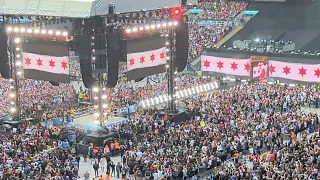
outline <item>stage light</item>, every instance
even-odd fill
[[[107,95],[102,95],[102,99],[106,99],[107,97]]]
[[[45,30],[41,30],[41,34],[46,34],[48,32]]]
[[[13,28],[9,26],[8,28],[7,26],[7,31],[10,32],[12,32]]]
[[[58,36],[62,35],[61,34],[61,32],[60,31],[56,31],[55,35],[56,34]]]
[[[170,57],[168,56],[165,58],[168,60],[170,60]]]
[[[157,24],[157,28],[161,28],[161,24]]]
[[[54,31],[50,30],[49,29],[48,34],[52,35],[54,33],[52,32]]]
[[[20,48],[18,47],[17,46],[16,51],[20,51]]]
[[[16,104],[12,101],[9,103],[12,105]]]
[[[132,30],[133,32],[137,32],[138,29],[137,28],[133,28]]]
[[[15,81],[13,79],[9,79],[10,83],[11,82]]]
[[[31,34],[32,33],[32,29],[27,29],[27,33]]]
[[[163,23],[162,26],[163,27],[167,27],[167,23]]]
[[[16,66],[20,66],[22,64],[21,61],[17,61],[16,64]]]
[[[126,29],[126,33],[131,33],[132,30],[130,29]]]
[[[8,95],[12,98],[15,97],[15,94],[11,93]]]
[[[37,34],[39,34],[40,30],[38,29],[34,29],[34,33]]]
[[[169,65],[166,65],[166,68],[169,68]]]
[[[109,106],[107,104],[103,104],[103,108],[107,108]]]
[[[16,110],[15,108],[11,108],[10,110],[13,114]]]
[[[23,72],[19,71],[17,73],[18,76],[22,75],[22,73]]]
[[[19,38],[15,38],[14,42],[16,43],[20,43],[21,41],[21,39]]]
[[[15,87],[13,86],[8,87],[11,89],[12,89]]]
[[[155,29],[156,26],[153,24],[151,25],[151,29]]]
[[[168,25],[170,27],[174,24],[171,22],[169,22]]]
[[[97,100],[99,98],[96,96],[95,95],[94,100]]]
[[[175,20],[173,23],[174,26],[177,26],[178,24],[177,20],[176,22]]]
[[[17,53],[16,58],[20,58],[21,56],[22,55],[18,54]]]
[[[166,42],[166,45],[169,45],[169,42]]]
[[[177,8],[173,9],[173,15],[178,16],[176,15],[181,15],[181,9],[180,8]]]
[[[27,30],[25,28],[21,28],[20,31],[21,32],[23,33]]]
[[[17,27],[15,27],[14,30],[14,32],[19,32],[19,28]]]
[[[99,88],[95,87],[93,88],[93,92],[98,92],[99,90]]]
[[[145,27],[146,30],[149,30],[150,28],[149,24],[148,26],[147,24]]]
[[[67,36],[68,34],[68,32],[63,32],[62,34],[63,36]]]
[[[142,27],[140,27],[139,30],[142,31],[145,29]]]

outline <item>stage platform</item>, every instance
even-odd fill
[[[91,115],[83,116],[84,117],[75,118],[73,122],[68,124],[69,127],[82,128],[89,129],[93,130],[97,128],[98,126],[95,122],[96,118],[92,113]],[[124,122],[128,121],[128,118],[121,117],[115,116],[111,116],[113,117],[110,117],[106,125],[108,127],[113,127],[111,126],[117,125],[121,123],[126,123]]]

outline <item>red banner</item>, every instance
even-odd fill
[[[250,76],[250,59],[240,59],[230,58],[226,58],[211,56],[203,56],[205,55],[201,56],[201,70],[204,71],[214,72],[239,76]]]
[[[263,81],[267,79],[268,79],[268,57],[264,56],[251,56],[251,69],[250,76],[252,81]]]
[[[221,57],[209,56],[201,55],[201,71],[208,72],[213,72],[232,75],[237,76],[258,77],[258,75],[260,80],[261,70],[265,69],[266,73],[262,78],[265,79],[269,76],[271,78],[280,78],[293,80],[297,81],[310,82],[320,83],[320,64],[310,64],[296,63],[284,62],[272,60],[268,60],[268,63],[260,64],[260,68],[258,63],[256,67],[252,67],[251,63],[251,59],[247,59],[225,58]],[[256,71],[256,74],[253,73]]]

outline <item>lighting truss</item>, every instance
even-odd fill
[[[67,31],[55,30],[39,28],[24,27],[18,26],[8,26],[6,30],[7,30],[8,33],[10,33],[24,35],[29,35],[33,34],[37,35],[42,35],[59,36],[68,36],[68,32]]]
[[[199,85],[195,87],[190,88],[178,91],[175,94],[175,98],[177,99],[181,99],[189,97],[193,95],[194,95],[210,91],[217,89],[219,87],[217,82],[213,82],[211,83],[210,83]],[[161,104],[166,103],[169,101],[171,101],[171,97],[168,97],[167,93],[166,95],[161,95],[156,97],[150,98],[140,101],[139,105],[140,104],[144,108]]]
[[[134,26],[133,27],[129,27],[125,28],[125,33],[127,34],[141,32],[154,31],[166,29],[170,27],[173,27],[178,25],[178,21],[166,21],[168,22],[163,22],[147,24]]]

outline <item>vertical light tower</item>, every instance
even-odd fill
[[[10,111],[13,115],[13,119],[16,121],[19,121],[21,112],[20,105],[19,84],[19,80],[23,73],[21,72],[23,71],[22,64],[22,54],[21,56],[22,49],[21,45],[22,41],[20,37],[13,36],[13,31],[15,35],[19,34],[20,30],[19,28],[15,28],[13,29],[10,27],[7,28],[8,38],[8,44],[9,58],[11,73],[11,79],[9,79],[10,83],[10,93],[9,95],[11,100],[10,103]]]

